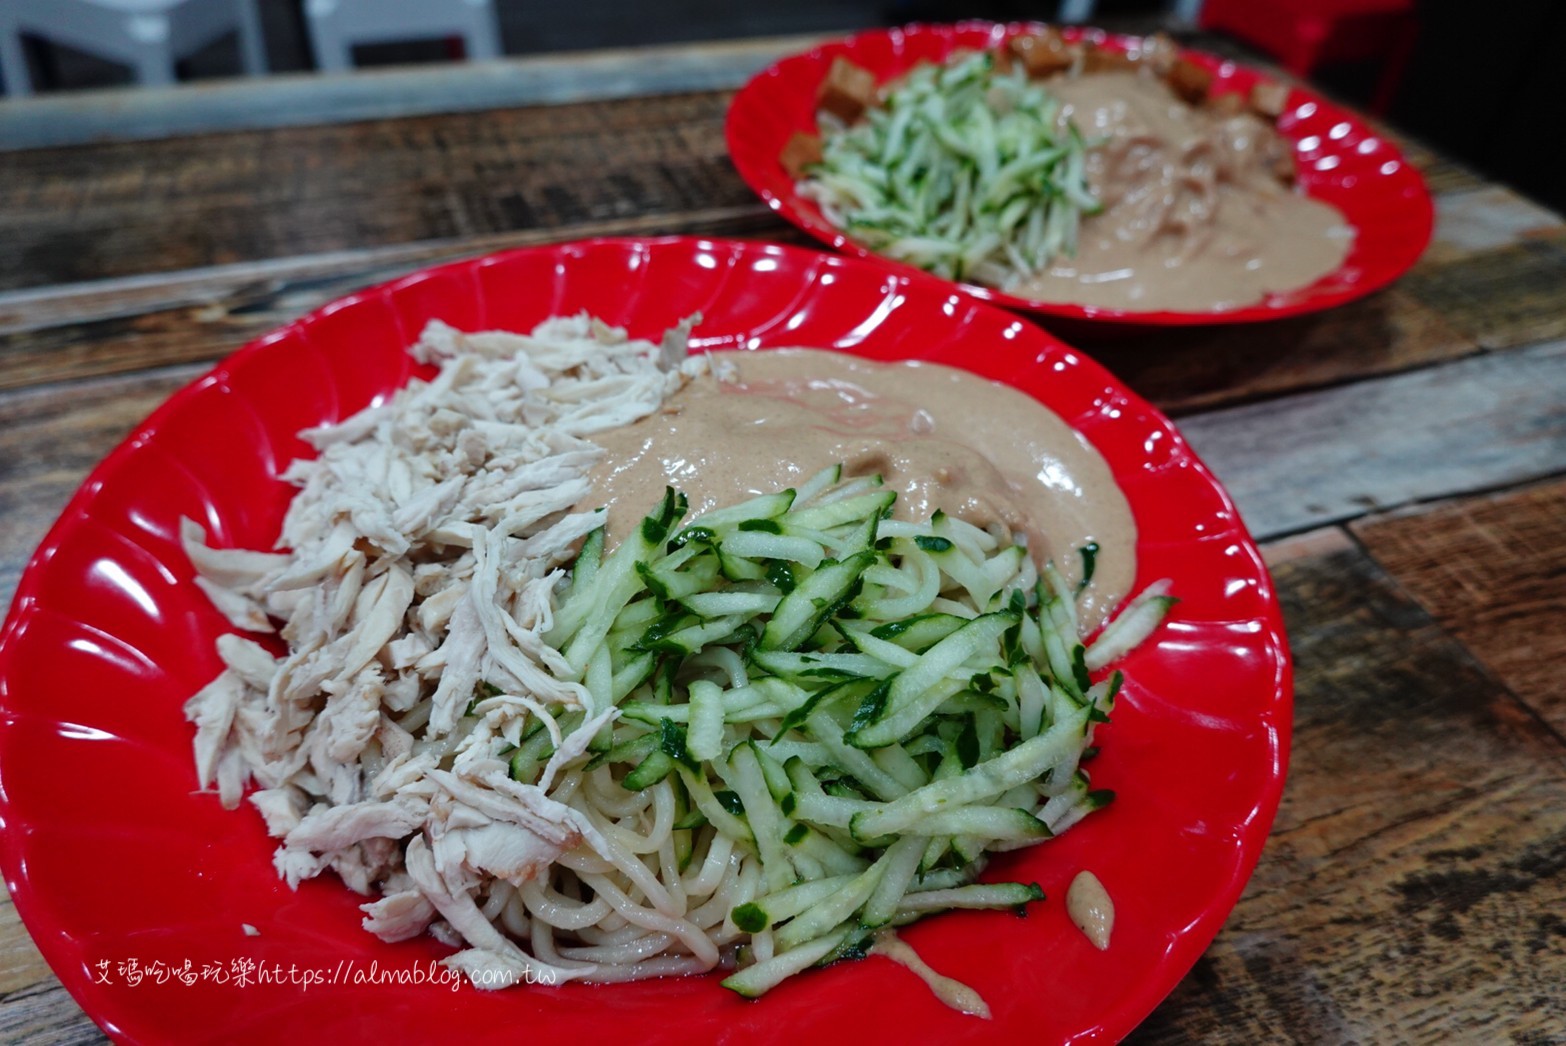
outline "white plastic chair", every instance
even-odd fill
[[[448,37],[461,37],[468,59],[493,59],[502,55],[492,0],[307,0],[304,7],[317,69],[337,73],[354,67],[353,48],[358,45]]]
[[[21,39],[25,33],[129,65],[138,84],[165,85],[175,83],[175,63],[231,31],[238,34],[241,62],[247,74],[265,74],[267,66],[260,23],[254,0],[0,0],[0,75],[7,90],[17,96],[32,94],[33,87]]]

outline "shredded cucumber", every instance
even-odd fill
[[[843,479],[836,465],[801,486],[708,514],[681,528],[685,499],[672,490],[642,526],[607,555],[599,533],[587,541],[547,639],[566,654],[567,670],[618,705],[619,720],[596,747],[589,768],[608,766],[624,788],[639,790],[670,779],[679,796],[680,861],[702,851],[692,833],[718,833],[760,866],[729,914],[738,933],[757,935],[749,962],[724,983],[750,997],[810,966],[851,956],[871,930],[951,907],[1018,907],[1043,895],[1031,884],[977,884],[987,853],[1049,838],[1109,800],[1093,789],[1079,763],[1112,707],[1119,674],[1093,683],[1086,668],[1109,659],[1085,650],[1055,572],[1037,570],[1024,548],[939,513],[922,524],[888,520],[894,496],[873,479]],[[1114,656],[1145,638],[1171,604],[1160,590],[1104,631]],[[527,781],[552,752],[547,732],[524,736],[512,757],[513,775]]]
[[[1059,103],[1019,65],[1007,73],[996,69],[993,54],[983,51],[947,64],[924,63],[914,68],[865,119],[841,130],[825,129],[822,161],[807,170],[799,192],[817,202],[829,220],[872,249],[946,277],[1004,287],[1044,270],[1055,257],[1075,255],[1080,215],[1096,213],[1101,207],[1087,187],[1085,155],[1089,145],[1074,125],[1058,120]]]

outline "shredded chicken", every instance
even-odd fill
[[[287,651],[281,658],[253,639],[225,634],[216,644],[227,669],[188,701],[199,779],[233,809],[253,782],[249,799],[280,844],[273,863],[291,886],[331,868],[353,889],[380,897],[364,906],[366,928],[391,942],[427,932],[470,948],[449,960],[457,969],[487,971],[481,986],[496,987],[542,970],[558,981],[594,975],[594,963],[571,962],[558,968],[525,953],[495,924],[507,900],[569,852],[585,853],[595,868],[635,865],[585,814],[546,794],[557,765],[581,756],[585,743],[617,713],[593,708],[591,696],[541,637],[552,625],[554,589],[583,537],[601,524],[601,513],[570,511],[589,493],[588,472],[602,455],[592,434],[642,418],[708,365],[704,357],[686,357],[689,323],[671,330],[657,346],[583,316],[547,321],[531,334],[463,333],[434,321],[410,352],[439,373],[339,423],[301,433],[320,454],[291,464],[283,477],[298,486],[275,552],[211,548],[199,524],[185,519],[181,534],[202,588],[234,626],[255,633],[276,631]],[[552,714],[584,709],[586,725],[560,742],[540,785],[512,782],[500,755],[540,722],[558,732]],[[667,933],[687,937],[702,966],[717,962],[713,946],[680,919],[668,918]],[[639,885],[656,902],[663,889],[654,881]]]

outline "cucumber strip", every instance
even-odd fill
[[[1178,600],[1167,595],[1167,582],[1161,581],[1150,586],[1104,629],[1086,654],[1086,668],[1096,670],[1123,656],[1144,641],[1157,627]]]
[[[639,762],[658,747],[658,735],[651,733],[641,733],[633,738],[619,742],[609,749],[594,756],[582,769],[590,771],[604,765],[618,763]]]
[[[933,557],[914,545],[901,541],[894,541],[890,552],[896,563],[879,563],[866,572],[866,582],[877,587],[856,601],[855,605],[863,617],[883,621],[893,621],[921,614],[939,593],[942,580],[940,571]]]
[[[920,787],[929,782],[929,776],[923,769],[906,751],[899,743],[878,748],[870,753],[872,761],[880,768],[895,779],[904,788],[911,791]]]
[[[674,536],[674,541],[683,544],[682,537],[687,537],[694,528],[706,528],[717,531],[734,528],[746,521],[758,519],[774,519],[787,512],[796,499],[796,492],[793,488],[757,496],[736,505],[707,511]]]
[[[818,684],[822,681],[850,677],[881,679],[891,675],[894,669],[881,660],[867,655],[854,653],[802,653],[790,651],[756,650],[751,655],[753,663],[768,672],[797,682],[812,680]]]
[[[920,866],[920,881],[928,874],[932,874],[935,867],[950,850],[950,837],[929,837],[927,842],[925,850],[921,857]]]
[[[769,892],[780,890],[794,881],[794,869],[783,840],[788,823],[779,810],[767,787],[752,741],[736,746],[728,761],[728,773],[723,773],[722,763],[714,765],[741,800],[762,862],[765,881]]]
[[[621,781],[622,787],[630,791],[642,791],[661,781],[676,769],[676,761],[667,753],[659,749],[654,749],[634,768]]]
[[[769,591],[739,591],[733,590],[698,592],[678,598],[678,602],[689,611],[703,618],[714,618],[731,615],[736,615],[745,619],[774,610],[782,594],[768,585]]]
[[[1050,605],[1059,601],[1059,597],[1052,597],[1039,608],[1038,625],[1053,683],[1059,686],[1079,702],[1082,695],[1076,684],[1072,649],[1076,644],[1076,637],[1072,634],[1069,646],[1066,637],[1061,634],[1055,622],[1055,616]]]
[[[1072,588],[1053,562],[1048,562],[1041,571],[1041,577],[1060,599],[1070,619],[1071,625],[1070,634],[1081,634],[1076,610],[1076,599],[1082,587]]]
[[[974,878],[981,870],[970,866],[969,868],[942,868],[923,872],[916,877],[910,888],[910,894],[929,891],[950,889],[971,884]]]
[[[795,797],[794,816],[801,821],[847,829],[854,815],[875,809],[880,805],[873,801],[827,795],[802,759],[796,757],[789,760],[785,766]]]
[[[1045,710],[1049,699],[1048,689],[1032,665],[1020,666],[1014,676],[1017,687],[1018,715],[1018,732],[1024,741],[1037,735],[1043,727]],[[1024,634],[1037,634],[1034,630],[1024,627]]]
[[[907,794],[908,790],[873,762],[866,753],[846,744],[841,726],[827,713],[819,709],[806,720],[810,732],[829,752],[829,762],[841,768],[882,800],[890,801]]]
[[[976,836],[962,835],[949,836],[952,850],[962,865],[966,866],[977,862],[985,856],[986,848],[982,839]]]
[[[745,932],[756,933],[793,917],[818,903],[852,881],[855,876],[846,874],[830,876],[800,883],[768,894],[736,907],[731,913],[731,920]]]
[[[777,703],[776,698],[785,697],[783,689],[789,685],[780,680],[761,679],[748,686],[728,689],[722,692],[723,713],[726,723],[748,722],[780,716],[789,705]],[[691,709],[689,704],[665,705],[647,701],[626,701],[620,705],[621,719],[653,725],[666,718],[676,723],[685,724],[690,721]],[[781,686],[769,686],[765,684],[781,684]]]
[[[855,839],[877,838],[907,830],[931,813],[972,803],[1001,793],[1023,782],[1037,777],[1080,752],[1087,718],[1086,709],[1077,709],[1051,726],[1049,730],[969,769],[959,776],[933,782],[873,811],[856,815],[849,826]]]
[[[1049,837],[1053,834],[1045,822],[1026,810],[999,806],[966,806],[961,808],[933,813],[921,819],[917,826],[918,833],[925,836],[967,836],[984,840],[1014,841],[1025,840],[1033,841]]]
[[[792,784],[782,764],[769,753],[766,748],[753,741],[748,743],[760,767],[767,790],[785,816],[789,816],[794,802]]]
[[[801,741],[779,736],[775,736],[767,745],[768,754],[785,765],[791,758],[801,758],[808,766],[823,766],[830,760],[825,747],[814,741]]]
[[[827,563],[797,585],[794,590],[781,600],[763,632],[761,643],[763,649],[793,649],[816,632],[823,622],[852,598],[861,574],[876,559],[876,553],[866,550],[841,561]]]
[[[651,592],[664,600],[682,600],[689,596],[713,589],[721,576],[720,559],[712,549],[695,545],[687,545],[652,565],[637,563],[638,574]],[[657,610],[658,604],[654,601],[647,601]]]
[[[824,531],[844,524],[861,522],[867,519],[878,520],[891,509],[896,497],[895,491],[881,490],[845,498],[815,507],[798,509],[789,513],[784,522],[790,528],[806,528]]]
[[[889,923],[895,915],[899,904],[916,876],[927,841],[920,836],[906,836],[888,848],[883,858],[885,867],[875,887],[860,912],[859,921],[862,927],[873,929]]]
[[[703,775],[677,762],[675,767],[690,796],[692,802],[705,818],[722,834],[732,839],[753,842],[752,834],[747,823],[729,811],[716,796]]]
[[[637,598],[626,605],[617,616],[606,641],[612,647],[627,647],[643,634],[647,628],[666,615],[666,609],[658,599]]]
[[[998,539],[988,531],[939,510],[930,516],[931,533],[949,539],[966,553],[970,561],[977,562],[1000,547]]]
[[[614,767],[623,788],[641,790],[669,781],[675,803],[660,800],[658,821],[672,832],[656,859],[666,871],[700,862],[703,882],[739,861],[740,880],[713,912],[727,908],[724,940],[759,960],[724,982],[759,995],[789,971],[861,954],[868,928],[908,921],[935,907],[1015,907],[1039,896],[1035,887],[973,885],[991,853],[1037,842],[1109,801],[1078,768],[1121,683],[1117,672],[1094,684],[1058,570],[1036,570],[1025,548],[938,512],[923,524],[885,519],[895,495],[872,476],[841,482],[841,467],[821,471],[802,486],[699,518],[668,539],[685,503],[673,490],[639,530],[606,556],[601,535],[572,570],[551,633],[596,705],[621,717],[593,737],[578,768]],[[534,728],[505,753],[518,780],[535,781],[559,739],[585,719],[579,710],[560,717],[557,732]],[[981,141],[972,164],[1012,162]],[[1143,628],[1105,629],[1106,651]],[[911,179],[907,206],[922,206],[931,189]],[[1143,612],[1137,602],[1117,623]]]
[[[757,998],[784,980],[801,972],[835,953],[839,947],[857,931],[856,926],[832,932],[814,940],[805,942],[761,962],[756,963],[727,977],[721,982],[723,986],[746,998]]]
[[[978,657],[999,658],[993,650],[1003,633],[1018,622],[1020,616],[1010,611],[984,615],[969,622],[938,642],[892,680],[884,711],[877,722],[849,733],[847,740],[856,747],[871,748],[892,743],[910,731],[945,700],[962,688],[942,681],[960,666]]]
[[[952,543],[948,548],[938,549],[926,544],[925,549],[934,559],[943,575],[955,582],[967,593],[973,605],[982,612],[988,609],[994,590],[971,551],[964,546]]]
[[[839,482],[842,475],[842,465],[838,463],[822,469],[797,488],[797,495],[792,505],[804,508],[822,493]]]
[[[776,940],[779,947],[785,949],[794,948],[827,932],[852,917],[867,901],[886,870],[887,861],[884,854],[881,859],[852,879],[849,883],[794,918],[777,930]]]
[[[582,680],[584,687],[592,699],[592,707],[589,711],[607,708],[613,704],[614,690],[612,655],[607,645],[601,645],[589,657],[582,673]]]
[[[826,552],[820,544],[805,537],[741,530],[724,536],[722,540],[722,551],[727,556],[735,556],[751,559],[783,559],[802,564],[812,569],[817,568],[826,557]]]
[[[884,486],[883,477],[878,474],[870,474],[846,479],[836,486],[822,493],[813,507],[828,505],[872,491],[878,490]]]
[[[888,641],[917,654],[922,653],[938,642],[959,629],[970,620],[953,615],[932,613],[892,621],[874,628],[871,633],[874,638]]]
[[[827,834],[827,830],[807,828],[803,836],[790,844],[797,868],[805,861],[813,862],[824,872],[831,875],[856,874],[863,871],[871,862],[862,856],[866,848],[846,838],[846,833],[837,833],[842,839]]]
[[[1046,899],[1043,890],[1035,883],[1002,883],[998,884],[974,884],[946,889],[915,891],[905,894],[898,906],[897,915],[915,915],[954,909],[984,909],[1015,908]]]
[[[781,742],[785,734],[804,725],[818,707],[840,702],[852,703],[856,706],[868,694],[877,688],[877,680],[856,678],[840,682],[815,692],[800,704],[790,709],[783,718],[769,745],[775,746]]]
[[[722,751],[724,718],[722,690],[717,684],[704,680],[696,680],[689,685],[690,709],[687,742],[687,750],[691,757],[699,761],[716,760]]]
[[[1114,793],[1107,790],[1089,790],[1084,776],[1081,786],[1061,796],[1052,797],[1040,810],[1039,817],[1047,823],[1054,834],[1060,834],[1088,814],[1109,804],[1114,799]]]
[[[859,628],[845,628],[844,637],[859,651],[898,669],[905,669],[916,663],[919,656],[895,643],[878,638],[873,631]]]
[[[722,640],[731,635],[746,622],[746,617],[735,615],[690,625],[665,635],[638,640],[637,648],[650,651],[683,655],[695,654],[708,644]]]
[[[572,567],[571,578],[571,590],[591,585],[593,578],[602,562],[606,540],[605,528],[601,526],[588,534],[583,543]]]
[[[555,614],[554,627],[544,636],[545,642],[562,651],[578,671],[607,634],[621,608],[644,586],[636,569],[637,563],[648,559],[662,541],[669,526],[685,512],[684,498],[669,488],[659,509],[645,518],[640,526],[619,545],[594,573],[590,584],[573,587],[571,594]]]
[[[728,553],[721,545],[713,547],[722,577],[733,582],[740,582],[769,580],[766,564]]]
[[[828,547],[834,558],[841,559],[876,547],[879,517],[871,516],[858,523],[834,529],[828,536]]]

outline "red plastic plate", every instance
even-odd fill
[[[601,1042],[834,1042],[872,1028],[877,1039],[954,1042],[1009,1035],[1050,1042],[1119,1038],[1141,1020],[1187,971],[1221,926],[1262,850],[1282,787],[1290,722],[1290,671],[1279,612],[1266,569],[1227,496],[1168,421],[1094,363],[1025,321],[930,278],[802,249],[677,238],[651,241],[597,241],[525,250],[443,266],[344,299],[249,345],[171,399],[93,472],[27,568],[0,640],[0,823],[5,879],[38,946],[82,1007],[115,1036],[144,1041],[482,1041],[567,1034]],[[1128,681],[1091,773],[1120,798],[1058,839],[998,862],[991,875],[1039,881],[1049,895],[1024,918],[999,912],[951,913],[904,931],[933,967],[976,986],[995,1011],[990,1023],[947,1010],[909,973],[881,958],[810,972],[749,1003],[705,977],[612,986],[523,987],[491,994],[446,982],[433,962],[449,951],[430,939],[385,945],[360,929],[359,897],[328,876],[289,891],[272,870],[272,847],[254,810],[227,811],[196,787],[183,700],[219,670],[211,641],[228,626],[197,591],[175,535],[181,514],[203,521],[223,544],[269,548],[291,491],[276,477],[301,448],[296,429],[342,418],[400,387],[412,370],[403,349],[434,316],[466,329],[530,329],[545,317],[586,309],[645,338],[699,310],[699,348],[829,347],[879,359],[921,358],[957,365],[1027,390],[1067,419],[1102,451],[1132,504],[1138,527],[1139,585],[1168,576],[1182,601],[1159,636],[1124,662]],[[1065,885],[1081,867],[1095,871],[1118,910],[1111,948],[1100,954],[1066,919]]]
[[[1306,90],[1294,89],[1277,126],[1295,144],[1299,183],[1307,194],[1336,206],[1357,232],[1355,246],[1339,269],[1305,288],[1270,296],[1253,306],[1198,311],[1133,311],[1028,299],[969,284],[960,285],[968,293],[1010,307],[1052,317],[1128,325],[1161,326],[1248,322],[1315,312],[1364,296],[1406,273],[1429,243],[1434,214],[1425,181],[1396,148],[1349,112]],[[780,162],[781,151],[793,132],[816,132],[815,93],[833,59],[841,55],[872,71],[881,83],[923,61],[941,61],[956,50],[993,48],[1015,35],[1040,28],[1035,24],[973,23],[868,31],[782,60],[755,76],[735,97],[727,115],[726,132],[730,156],[742,178],[781,216],[832,247],[905,269],[904,264],[885,259],[852,240],[827,221],[813,202],[800,197]],[[1214,93],[1248,92],[1260,73],[1205,53],[1187,51],[1185,55],[1214,72]],[[1066,35],[1128,48],[1135,39],[1073,28]]]

